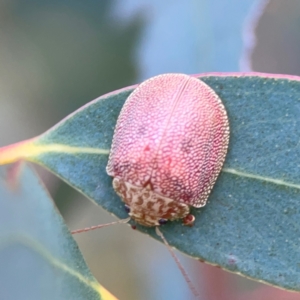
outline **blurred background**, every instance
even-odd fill
[[[136,83],[160,73],[179,72],[191,74],[214,71],[248,71],[250,67],[255,71],[300,75],[300,0],[274,0],[266,1],[244,0],[181,0],[176,1],[146,0],[26,0],[0,0],[0,146],[2,146],[38,135],[87,102],[107,92]],[[192,299],[191,293],[165,246],[122,224],[76,236],[79,245],[91,270],[100,283],[121,299]],[[202,300],[229,299],[298,299],[297,294],[283,291],[252,281],[191,259],[177,252],[181,260],[201,294]],[[108,222],[115,219],[107,213],[93,205],[89,201],[48,172],[37,168],[69,226],[73,229]],[[251,29],[257,34],[255,47]]]

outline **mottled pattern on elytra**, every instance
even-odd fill
[[[182,74],[164,74],[152,78],[139,85],[128,98],[121,111],[116,127],[107,169],[108,174],[138,187],[143,187],[150,183],[154,193],[167,198],[196,207],[204,206],[225,160],[229,139],[229,125],[226,111],[220,99],[213,90],[200,80],[196,78]]]
[[[113,186],[116,192],[121,198],[130,208],[129,216],[136,220],[140,224],[146,226],[156,226],[160,225],[159,222],[160,219],[165,219],[170,220],[181,219],[187,216],[190,210],[188,205],[183,203],[178,202],[166,197],[160,196],[156,193],[152,191],[151,185],[149,184],[144,187],[138,187],[131,184],[122,180],[123,179],[114,178],[113,182]]]

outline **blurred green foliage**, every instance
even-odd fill
[[[155,0],[56,0],[52,1],[38,0],[1,0],[0,5],[0,108],[1,146],[40,134],[77,108],[102,94],[140,81],[140,77],[171,71],[194,73],[202,71],[221,70],[222,62],[226,63],[226,71],[237,71],[238,59],[236,50],[231,51],[233,41],[237,34],[241,37],[242,29],[236,25],[228,37],[207,21],[213,19],[222,26],[221,19],[230,27],[231,13],[236,13],[235,4],[239,6],[239,16],[246,12],[243,5],[259,2],[234,0],[180,1],[171,4],[167,1]],[[90,233],[77,239],[94,273],[102,284],[106,279],[109,285],[118,286],[125,298],[133,299],[146,294],[153,300],[155,291],[152,287],[157,287],[156,295],[169,295],[171,286],[174,297],[181,297],[186,294],[185,284],[165,249],[145,237],[121,227]],[[256,71],[271,71],[277,73],[300,74],[298,29],[300,24],[298,0],[271,0],[257,28],[258,44],[254,52],[253,66]],[[75,191],[48,174],[41,172],[43,177],[68,221],[77,227],[105,221],[107,217],[81,197]],[[218,279],[216,272],[182,257],[183,262],[190,265],[190,271],[205,294],[210,287],[209,271],[214,278],[215,286],[220,286],[221,295],[225,300],[235,286],[251,286],[251,282],[227,273]],[[220,37],[217,41],[209,39],[212,35]],[[219,55],[226,52],[228,56],[225,60]],[[174,28],[180,28],[180,34],[176,34]],[[219,290],[213,287],[210,292]],[[203,25],[212,26],[205,29]],[[116,15],[116,7],[120,8]],[[202,56],[198,57],[199,49]]]

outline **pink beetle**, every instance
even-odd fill
[[[224,162],[229,142],[229,124],[227,114],[222,101],[212,89],[199,79],[183,74],[164,74],[149,79],[138,86],[126,101],[122,109],[116,126],[106,172],[113,177],[113,187],[120,197],[126,204],[130,217],[145,226],[157,226],[163,224],[168,220],[183,219],[184,225],[192,225],[195,217],[189,214],[190,206],[201,207],[205,205]]]

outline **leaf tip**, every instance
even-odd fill
[[[101,294],[101,299],[106,300],[118,300],[118,299],[102,286],[98,284],[97,285],[97,291],[98,289],[100,296]]]

